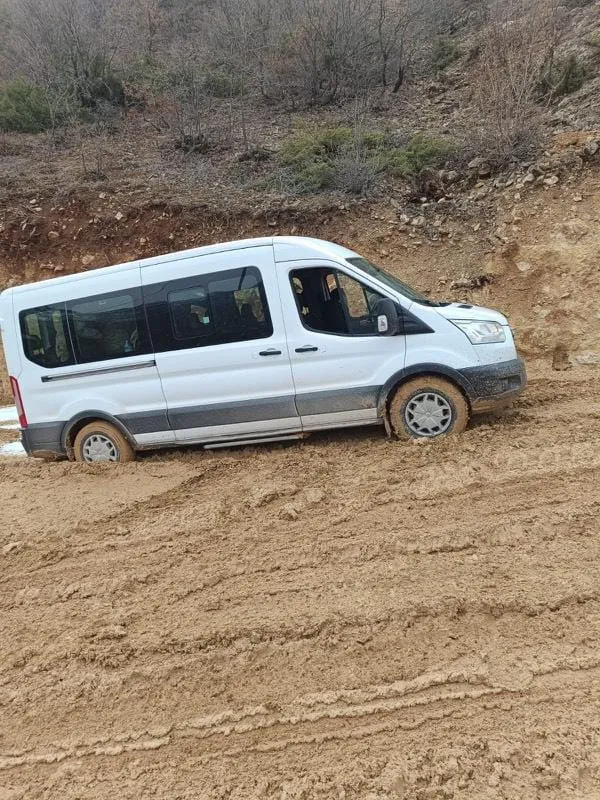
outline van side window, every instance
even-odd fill
[[[267,300],[260,272],[256,267],[247,267],[231,270],[175,280],[163,286],[151,286],[144,289],[154,345],[156,352],[215,345],[270,337],[273,332]]]
[[[43,367],[48,368],[67,366],[75,363],[68,327],[64,303],[21,311],[19,316],[24,353],[28,360]]]
[[[342,271],[323,267],[317,267],[291,271],[290,278],[300,317],[304,326],[312,330],[331,334],[356,336],[377,334],[375,307],[377,303],[383,296]]]
[[[121,358],[151,352],[147,333],[144,313],[141,304],[138,290],[131,289],[124,292],[113,293],[75,300],[67,304],[70,326],[77,363],[84,363]]]
[[[190,287],[190,288],[168,293],[168,301],[174,337],[180,340],[194,338],[201,336],[210,336],[213,331],[213,325],[210,314],[210,310],[207,290],[203,287]]]

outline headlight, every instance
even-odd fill
[[[506,334],[501,324],[491,321],[461,320],[449,320],[462,331],[474,345],[480,344],[501,343],[506,341]]]

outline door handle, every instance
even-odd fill
[[[300,353],[317,352],[319,348],[316,346],[305,345],[307,346],[298,347],[295,350],[296,353]]]
[[[267,350],[261,351],[260,350],[259,355],[264,357],[282,355],[282,351],[272,348]]]

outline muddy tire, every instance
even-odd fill
[[[389,406],[390,423],[396,436],[401,439],[426,438],[434,438],[438,436],[464,432],[469,420],[469,410],[468,403],[459,389],[447,380],[433,376],[420,376],[401,385],[396,392]]]
[[[75,461],[88,463],[107,462],[116,462],[123,463],[135,460],[135,452],[125,436],[112,424],[99,420],[84,426],[78,433],[75,439],[73,448]]]

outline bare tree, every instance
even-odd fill
[[[425,46],[440,7],[466,0],[251,0],[129,0],[0,0],[9,8],[12,25],[10,50],[13,68],[36,83],[66,83],[83,104],[91,104],[94,85],[107,83],[112,68],[150,63],[169,75],[181,52],[191,53],[194,69],[224,69],[234,76],[237,87],[235,104],[238,119],[244,113],[246,96],[259,92],[264,98],[301,97],[316,105],[362,94],[376,85],[398,92],[418,51]]]
[[[385,90],[393,79],[392,92],[397,93],[403,84],[415,53],[420,43],[421,33],[426,21],[425,11],[427,4],[421,0],[379,0],[374,4],[373,25],[376,36],[377,52],[379,60],[381,85]]]
[[[134,11],[138,21],[138,28],[141,32],[142,40],[142,57],[146,63],[153,63],[155,59],[158,40],[165,23],[165,14],[161,0],[134,0],[130,6]]]

